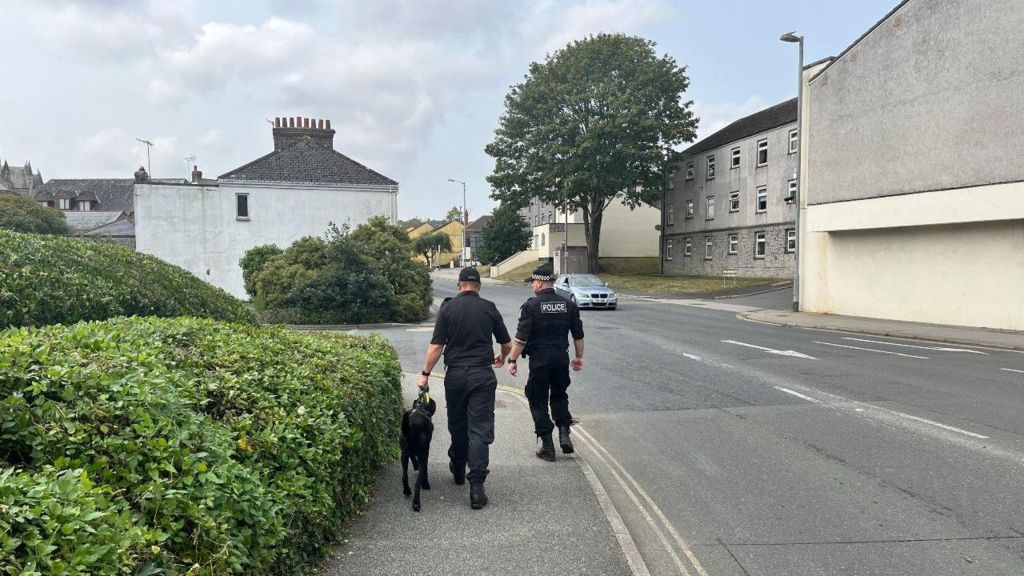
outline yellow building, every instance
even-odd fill
[[[459,263],[463,247],[463,224],[458,221],[451,221],[435,228],[430,223],[425,223],[417,227],[410,228],[407,232],[410,239],[414,241],[417,238],[429,233],[439,232],[448,236],[452,246],[452,252],[441,252],[433,258],[433,266],[444,267],[450,266],[452,261]],[[425,261],[422,255],[416,255],[416,259],[422,262]]]

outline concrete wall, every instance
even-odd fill
[[[599,254],[600,258],[615,257],[659,257],[659,232],[654,227],[660,223],[661,213],[658,208],[643,204],[632,210],[618,201],[614,201],[605,211],[602,226]]]
[[[199,277],[241,298],[248,298],[244,291],[239,260],[247,250],[257,245],[272,244],[285,248],[304,236],[323,236],[329,222],[354,228],[376,215],[385,215],[394,223],[397,204],[397,187],[376,190],[307,186],[271,186],[224,184],[219,186],[205,186],[158,184],[135,184],[135,213],[137,250],[182,267]],[[236,193],[248,193],[249,220],[236,220]]]
[[[527,250],[518,253],[512,256],[500,263],[491,266],[489,274],[493,278],[500,276],[500,275],[531,262],[536,262],[541,258],[536,250]]]
[[[813,204],[1024,180],[1024,164],[1020,157],[1021,136],[1024,132],[1024,65],[1024,4],[1019,0],[912,0],[879,26],[810,83],[807,93],[812,102],[808,119],[810,163],[815,169]]]
[[[706,231],[701,233],[673,236],[672,259],[664,262],[664,272],[668,275],[719,276],[725,271],[731,271],[742,277],[762,277],[785,278],[792,276],[795,254],[786,250],[787,230],[794,229],[792,224],[772,225],[737,229]],[[765,233],[765,256],[757,257],[755,253],[756,235],[759,231]],[[712,258],[705,258],[705,241],[709,235],[712,239]],[[736,254],[729,254],[729,236],[736,236]],[[690,239],[692,243],[691,256],[685,256],[685,239]]]
[[[546,224],[538,226],[533,229],[533,237],[531,247],[538,254],[537,258],[548,258],[553,257],[555,251],[559,249],[565,237],[565,224]],[[568,247],[586,247],[586,238],[583,224],[570,224],[568,226]]]

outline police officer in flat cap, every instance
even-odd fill
[[[459,294],[441,305],[418,385],[421,390],[427,389],[430,374],[443,352],[445,368],[444,386],[451,445],[448,452],[450,460],[449,466],[456,484],[461,485],[469,478],[471,508],[480,509],[489,502],[484,490],[484,482],[488,474],[489,446],[494,440],[494,413],[497,382],[494,369],[501,367],[511,348],[511,339],[501,316],[493,303],[480,297],[481,279],[475,267],[461,269],[458,280]],[[500,352],[495,353],[491,337],[500,345]]]
[[[554,427],[558,426],[560,447],[567,454],[574,452],[570,436],[571,417],[566,389],[570,383],[569,369],[579,371],[583,369],[584,335],[578,307],[574,303],[555,293],[553,286],[555,278],[551,265],[547,263],[537,268],[527,280],[536,295],[525,302],[521,308],[517,331],[508,361],[508,371],[513,376],[517,375],[517,361],[520,356],[529,358],[529,376],[525,391],[535,426],[535,432],[543,443],[537,455],[540,459],[553,462],[556,458],[552,435]],[[568,352],[570,334],[573,342],[574,358],[570,363]],[[550,402],[550,417],[547,409]]]

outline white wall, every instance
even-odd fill
[[[225,184],[218,186],[204,186],[161,184],[135,184],[135,209],[137,250],[182,267],[199,277],[241,298],[246,298],[239,261],[246,251],[257,245],[276,244],[283,249],[304,236],[323,236],[329,222],[354,228],[376,215],[385,215],[394,223],[396,217],[397,187],[382,187],[378,189],[309,186]],[[236,220],[236,196],[239,192],[248,194],[249,221]]]
[[[660,210],[643,203],[633,210],[617,201],[613,201],[605,211],[602,226],[599,254],[600,258],[617,257],[659,257],[659,233],[655,228],[661,221]],[[676,218],[682,218],[677,211]]]

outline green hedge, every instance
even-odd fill
[[[401,410],[400,367],[394,352],[383,338],[297,333],[282,329],[196,319],[122,318],[101,322],[0,331],[0,574],[299,574],[338,538],[340,526],[366,504],[377,469],[394,456]]]
[[[17,233],[0,230],[0,326],[37,326],[61,323],[69,324],[84,320],[101,320],[117,316],[194,316],[241,322],[253,322],[253,316],[245,304],[225,292],[202,281],[186,271],[151,256],[135,252],[125,247],[82,239]]]
[[[22,232],[48,234],[67,235],[69,231],[64,214],[60,210],[44,206],[29,198],[5,192],[0,192],[0,229]]]

